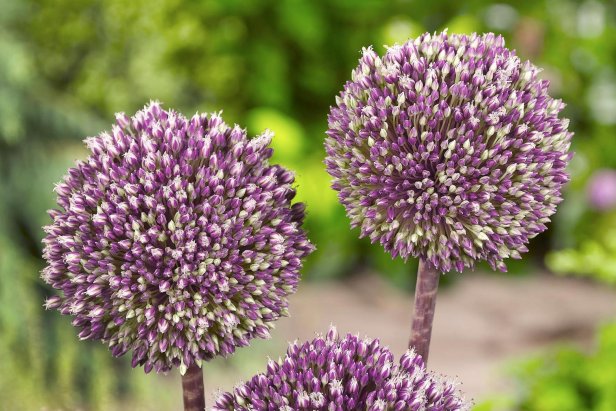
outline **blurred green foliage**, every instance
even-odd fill
[[[567,274],[571,274],[598,279],[602,281],[616,285],[616,222],[612,221],[606,226],[599,226],[595,235],[584,240],[579,247],[569,248],[548,254],[546,262],[549,268],[555,272]]]
[[[513,373],[518,383],[517,395],[513,398],[503,397],[484,402],[474,408],[474,411],[516,410],[521,411],[611,411],[616,409],[616,344],[616,324],[603,326],[599,333],[597,345],[589,354],[572,347],[555,348],[546,353],[521,362],[514,367]]]
[[[517,395],[497,397],[479,404],[472,410],[479,411],[513,410],[520,411],[611,411],[616,409],[616,339],[616,323],[606,325],[599,330],[596,346],[590,353],[584,352],[577,348],[566,346],[556,347],[545,353],[523,361],[514,366],[512,372],[517,382]]]
[[[477,405],[473,411],[493,411],[504,410],[529,411],[607,411],[616,410],[616,322],[604,325],[597,333],[595,347],[589,352],[570,346],[555,347],[547,352],[522,361],[513,367],[513,376],[517,383],[517,395],[495,397]],[[572,248],[555,252],[548,256],[548,266],[561,272],[584,276],[600,283],[616,285],[615,267],[616,263],[616,236],[614,221],[615,214],[611,212],[597,218],[602,222],[597,226],[595,239],[585,240],[580,249]]]
[[[349,229],[348,222],[324,171],[322,144],[328,109],[356,63],[361,47],[373,44],[380,53],[384,44],[401,42],[424,31],[448,28],[452,32],[495,31],[503,34],[520,55],[545,68],[544,76],[552,81],[552,93],[569,103],[565,116],[571,118],[577,154],[571,168],[573,180],[550,231],[531,243],[532,254],[514,267],[516,271],[528,271],[528,263],[541,262],[545,252],[562,247],[577,250],[594,237],[596,225],[605,223],[606,240],[595,240],[601,247],[614,243],[616,221],[589,211],[583,195],[587,178],[595,168],[616,168],[616,4],[607,1],[541,0],[526,2],[379,0],[241,0],[199,1],[162,0],[0,0],[0,307],[0,397],[6,410],[38,409],[44,405],[61,409],[114,409],[133,400],[144,408],[155,407],[147,400],[158,387],[139,372],[125,374],[126,362],[112,360],[100,345],[78,342],[66,318],[42,310],[42,301],[51,292],[40,283],[42,225],[48,223],[45,210],[54,206],[53,186],[75,159],[87,155],[81,140],[110,126],[115,111],[133,112],[153,98],[186,112],[224,110],[225,120],[245,125],[253,136],[268,127],[274,131],[275,160],[297,171],[298,197],[308,205],[307,227],[318,248],[308,263],[306,277],[331,277],[355,272],[359,266],[370,266],[406,288],[412,284],[412,265],[396,261]],[[554,268],[576,271],[573,264],[555,262]],[[600,252],[607,265],[614,257],[608,248]],[[592,265],[578,262],[577,266],[587,270]],[[156,408],[167,408],[158,397]],[[582,258],[574,251],[567,259]]]

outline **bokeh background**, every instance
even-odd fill
[[[253,136],[268,127],[276,133],[274,160],[297,171],[298,197],[308,205],[307,229],[318,250],[308,259],[300,292],[291,302],[291,319],[283,320],[272,341],[258,342],[227,361],[214,361],[205,371],[208,391],[228,387],[264,367],[266,357],[282,355],[287,339],[307,338],[334,321],[344,330],[380,337],[399,353],[405,348],[416,264],[396,261],[352,231],[325,174],[323,142],[327,111],[358,60],[361,47],[372,45],[381,53],[384,45],[402,42],[423,32],[446,29],[456,33],[492,31],[505,35],[509,46],[544,69],[542,75],[551,81],[551,93],[568,103],[564,116],[571,119],[576,155],[570,167],[572,178],[550,230],[533,240],[523,260],[510,263],[508,274],[492,274],[482,265],[475,274],[446,275],[437,314],[432,361],[437,370],[459,376],[480,410],[616,411],[616,171],[616,101],[616,2],[592,0],[479,1],[361,0],[0,0],[0,410],[179,410],[181,396],[178,375],[158,376],[131,369],[126,359],[113,359],[99,342],[79,342],[68,318],[43,310],[42,302],[52,292],[40,281],[42,226],[50,222],[45,211],[54,206],[53,185],[76,160],[87,155],[82,139],[110,127],[115,111],[135,112],[152,98],[186,113],[223,110],[224,120],[244,125]]]

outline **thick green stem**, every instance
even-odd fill
[[[202,369],[196,365],[193,364],[187,369],[186,373],[182,377],[184,411],[205,411],[205,401],[203,377]]]
[[[414,310],[411,335],[409,346],[414,348],[417,353],[422,356],[423,360],[427,365],[436,301],[440,273],[427,261],[420,259],[418,269],[414,303]]]

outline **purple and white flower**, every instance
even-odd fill
[[[390,47],[382,58],[369,48],[364,50],[357,67],[330,111],[326,143],[326,166],[353,227],[360,227],[362,235],[382,244],[393,256],[424,258],[442,272],[472,268],[477,260],[487,260],[494,269],[506,270],[504,258],[520,258],[529,240],[544,230],[561,199],[561,187],[569,180],[565,168],[571,156],[569,150],[572,133],[567,130],[569,121],[558,117],[565,104],[548,96],[548,82],[538,77],[539,69],[529,62],[523,62],[505,46],[503,38],[494,34],[452,35],[445,33],[425,34],[404,44]]]
[[[214,406],[213,411],[272,411],[276,410],[293,411],[331,410],[342,411],[427,411],[431,410],[450,411],[465,411],[470,409],[470,404],[463,399],[455,383],[427,371],[421,357],[411,350],[407,351],[396,364],[389,349],[380,345],[378,340],[359,338],[350,334],[343,338],[338,337],[336,329],[332,327],[326,335],[302,344],[295,343],[291,344],[284,359],[269,362],[265,373],[256,375],[247,382],[236,387],[233,391],[220,394]]]
[[[178,366],[182,370],[218,355],[226,356],[256,337],[267,338],[274,321],[287,314],[287,296],[296,291],[302,261],[313,249],[301,227],[304,216],[304,204],[292,204],[294,175],[279,165],[269,165],[271,133],[248,139],[245,130],[225,124],[219,114],[196,114],[190,120],[153,102],[131,117],[118,113],[111,131],[85,140],[92,154],[84,161],[79,161],[56,187],[59,209],[48,211],[54,223],[46,227],[44,257],[48,263],[41,277],[60,293],[48,299],[45,306],[74,317],[72,324],[80,329],[79,338],[103,340],[117,357],[132,349],[132,366],[143,365],[146,370],[166,371]]]

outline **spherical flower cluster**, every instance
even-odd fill
[[[557,117],[565,104],[548,96],[548,82],[538,78],[539,69],[529,62],[521,62],[514,52],[507,49],[502,38],[493,34],[449,35],[445,33],[425,34],[402,45],[390,47],[382,59],[372,49],[365,49],[357,67],[330,111],[326,143],[326,165],[353,226],[361,228],[361,235],[381,244],[395,257],[421,257],[443,272],[473,267],[476,260],[487,260],[494,269],[506,270],[503,258],[520,258],[530,239],[546,229],[546,224],[561,200],[560,189],[568,179],[565,168],[570,158],[569,149],[572,133],[567,131],[568,120]]]
[[[588,185],[588,199],[592,207],[601,211],[606,211],[616,207],[616,170],[606,169],[602,169],[593,174]]]
[[[49,211],[54,223],[46,227],[44,256],[48,264],[41,277],[61,294],[48,298],[46,306],[75,317],[72,324],[80,329],[79,338],[98,339],[108,344],[113,354],[119,356],[132,349],[132,366],[144,365],[145,370],[167,371],[176,366],[182,370],[218,355],[227,355],[256,337],[267,337],[274,321],[287,313],[287,296],[296,290],[302,259],[314,249],[301,228],[305,205],[291,202],[295,195],[293,173],[279,166],[269,164],[271,133],[247,140],[245,129],[227,126],[218,114],[197,114],[189,119],[154,102],[131,117],[119,113],[112,131],[85,140],[92,153],[85,162],[79,161],[56,187],[60,209]]]
[[[318,337],[312,341],[301,344],[293,343],[288,349],[286,357],[278,362],[270,361],[264,374],[258,374],[249,381],[219,396],[213,410],[218,411],[300,411],[305,410],[368,411],[461,411],[469,409],[469,404],[463,400],[454,383],[426,371],[422,358],[410,350],[402,356],[398,365],[394,363],[393,354],[377,340],[361,339],[351,334],[339,339],[335,328],[331,328],[325,337]]]

